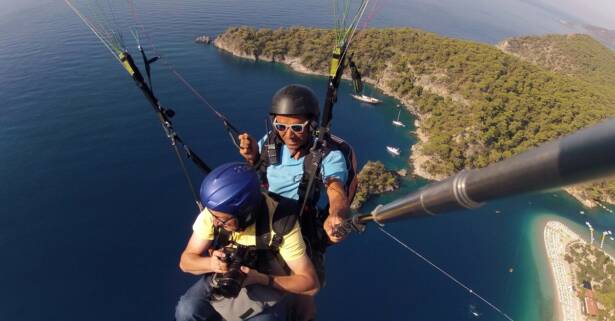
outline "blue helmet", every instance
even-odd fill
[[[244,229],[254,221],[254,212],[260,204],[262,198],[260,186],[260,181],[257,174],[254,169],[245,163],[237,162],[232,162],[221,165],[209,173],[203,181],[200,190],[200,194],[201,200],[204,206],[211,210],[223,212],[231,215],[237,218],[239,229]]]

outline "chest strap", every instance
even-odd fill
[[[267,215],[258,215],[256,222],[256,249],[259,254],[259,271],[266,273],[271,273],[281,269],[286,273],[290,272],[286,263],[281,256],[279,251],[284,242],[284,238],[294,227],[297,221],[298,205],[296,201],[289,199],[271,193],[266,197]]]

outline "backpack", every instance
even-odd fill
[[[256,216],[255,228],[256,246],[251,250],[256,251],[257,259],[256,268],[259,272],[271,275],[290,275],[290,270],[279,253],[279,249],[286,235],[293,229],[297,221],[299,205],[296,200],[289,199],[270,193],[265,195],[266,211],[261,206],[261,211]],[[237,297],[231,298],[211,298],[210,302],[212,306],[225,320],[234,321],[244,320],[260,313],[267,308],[280,303],[286,294],[276,289],[256,284],[241,289]],[[218,227],[215,231],[215,246],[225,246],[230,244],[230,233]]]

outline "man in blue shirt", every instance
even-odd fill
[[[307,241],[309,254],[321,284],[325,285],[324,251],[329,244],[341,242],[345,236],[336,232],[336,227],[343,223],[349,208],[349,201],[354,193],[357,183],[355,172],[356,162],[352,148],[342,140],[334,136],[327,136],[321,151],[322,159],[319,166],[309,165],[318,163],[316,153],[309,153],[315,138],[314,132],[318,125],[320,110],[318,99],[310,88],[300,85],[288,85],[277,91],[272,100],[272,105],[270,113],[273,129],[257,142],[246,133],[240,135],[240,152],[247,162],[260,170],[262,182],[266,184],[269,191],[291,199],[296,199],[302,203],[306,199],[306,206],[300,219],[302,233]],[[299,320],[311,320],[315,318],[316,310],[313,295],[298,296],[295,305]],[[313,185],[314,192],[308,193],[309,171],[316,173]]]
[[[285,197],[299,200],[301,191],[300,186],[304,177],[304,161],[314,140],[313,131],[317,127],[320,111],[318,99],[310,88],[300,85],[288,85],[279,90],[272,99],[272,106],[270,114],[272,118],[273,130],[257,142],[246,133],[240,135],[240,152],[249,164],[264,167],[263,171],[269,191]],[[328,212],[322,226],[331,243],[339,243],[344,237],[334,232],[334,228],[344,220],[349,207],[348,196],[350,192],[348,187],[349,177],[349,166],[347,158],[342,151],[334,148],[326,153],[321,162],[318,184],[322,185],[316,201],[320,207],[328,207]]]

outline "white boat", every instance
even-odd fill
[[[469,310],[472,316],[476,318],[480,317],[481,315],[477,310],[475,306],[474,305],[470,305],[469,308]]]
[[[392,121],[393,125],[400,127],[405,127],[405,124],[404,124],[399,120],[400,116],[401,108],[398,113],[397,119]]]
[[[386,150],[390,153],[394,155],[399,156],[400,154],[400,149],[395,147],[390,146],[386,146]]]
[[[370,104],[379,104],[381,101],[379,99],[362,94],[362,95],[351,94],[352,97],[357,100]]]

